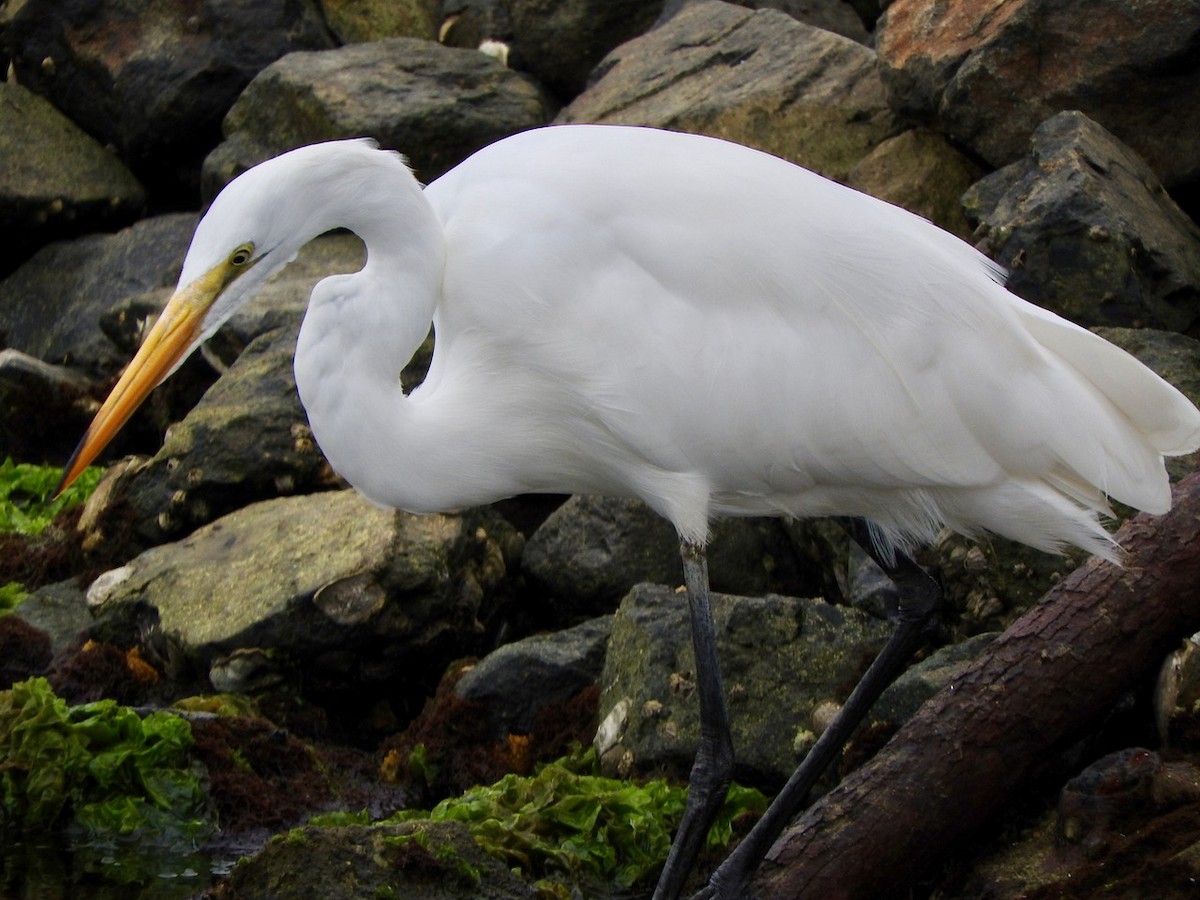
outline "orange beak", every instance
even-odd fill
[[[88,428],[64,470],[55,495],[66,489],[109,443],[153,390],[191,350],[201,332],[201,325],[214,301],[230,280],[227,263],[222,263],[174,294]]]

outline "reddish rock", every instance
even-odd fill
[[[1200,179],[1200,146],[1192,139],[1200,124],[1200,59],[1191,51],[1200,35],[1200,5],[1190,0],[1152,0],[1134,5],[1120,0],[984,0],[974,3],[946,3],[942,0],[897,0],[889,6],[878,31],[877,48],[894,108],[936,122],[941,130],[997,167],[1020,157],[1036,124],[1063,110],[1080,109],[1143,156],[1169,188]]]

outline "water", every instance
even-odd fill
[[[219,877],[227,873],[239,857],[253,853],[257,846],[234,847],[218,846],[184,850],[138,843],[119,846],[68,846],[45,839],[36,841],[4,841],[0,846],[0,900],[184,900],[201,894]]]

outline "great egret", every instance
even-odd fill
[[[1115,561],[1120,552],[1096,519],[1110,497],[1152,513],[1168,510],[1171,497],[1162,459],[1200,446],[1200,412],[1176,390],[1114,345],[1005,291],[1002,272],[974,249],[918,217],[763,153],[711,138],[641,128],[579,125],[530,130],[485,148],[423,190],[399,156],[364,141],[331,142],[297,149],[245,172],[223,189],[197,228],[176,292],[92,423],[63,476],[66,485],[92,460],[153,388],[311,238],[339,226],[362,237],[369,255],[360,273],[326,278],[313,291],[295,355],[296,381],[316,438],[334,468],[373,501],[415,512],[462,508],[528,492],[575,492],[639,497],[674,524],[680,537],[697,660],[702,729],[688,808],[655,896],[676,897],[729,782],[732,755],[709,609],[705,551],[710,518],[729,515],[838,516],[902,587],[902,623],[868,676],[753,833],[713,876],[707,895],[739,896],[753,869],[849,731],[917,644],[937,602],[937,591],[905,552],[944,525],[967,534],[989,531],[1050,551],[1070,543]],[[434,323],[438,341],[425,383],[404,396],[398,374]]]

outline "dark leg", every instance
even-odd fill
[[[899,619],[894,632],[837,715],[747,837],[713,874],[709,884],[697,897],[737,900],[751,896],[749,885],[755,869],[782,831],[803,807],[814,784],[838,753],[879,696],[894,679],[927,637],[941,603],[941,592],[935,581],[908,556],[898,553],[893,561],[882,556],[872,542],[866,523],[861,520],[843,520],[841,524],[897,585],[899,593]]]
[[[681,549],[688,598],[700,710],[700,742],[690,776],[687,806],[654,894],[654,900],[676,900],[702,849],[711,824],[723,803],[730,783],[734,758],[711,611],[706,559],[704,547],[684,542]]]

